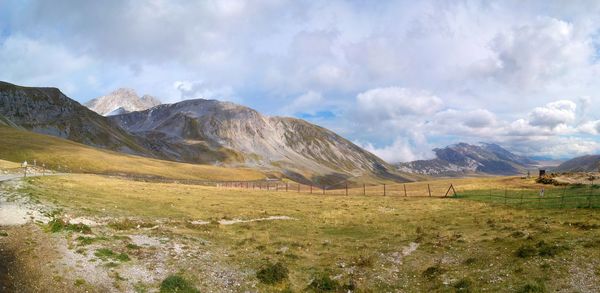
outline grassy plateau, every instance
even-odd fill
[[[80,226],[55,225],[50,232],[47,223],[27,227],[35,236],[7,228],[8,237],[0,237],[6,248],[23,239],[33,239],[34,245],[26,241],[22,249],[30,252],[19,256],[26,260],[75,258],[80,261],[65,272],[62,266],[50,260],[46,272],[29,271],[31,283],[78,291],[199,292],[454,292],[598,292],[600,288],[600,215],[596,209],[527,209],[459,198],[402,197],[404,185],[389,186],[393,196],[362,196],[359,189],[347,196],[221,188],[169,183],[148,183],[96,175],[75,174],[30,178],[14,189],[34,202],[51,209],[51,217],[65,219],[87,219],[91,228],[89,232]],[[500,177],[441,181],[428,183],[447,187],[450,182],[461,192],[497,187],[539,189],[538,185],[527,179]],[[60,243],[41,251],[34,250],[41,243]],[[421,192],[426,185],[406,185]]]

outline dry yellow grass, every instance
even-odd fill
[[[12,169],[19,168],[21,164],[13,162],[9,161],[3,160],[0,159],[0,169]]]
[[[142,222],[163,223],[151,234],[172,239],[203,239],[203,244],[188,244],[187,251],[210,251],[216,263],[226,263],[245,276],[239,291],[280,292],[287,289],[297,292],[306,290],[314,277],[324,273],[336,278],[338,284],[353,286],[357,292],[389,292],[522,291],[535,286],[551,291],[592,291],[599,289],[600,255],[599,232],[600,218],[594,210],[522,210],[457,199],[363,196],[352,195],[347,197],[299,194],[291,192],[232,190],[190,185],[137,182],[95,175],[73,175],[62,177],[30,178],[31,185],[25,189],[32,197],[59,207],[71,216],[127,218]],[[289,279],[275,285],[257,284],[255,272],[267,262],[281,262],[290,270]],[[202,291],[218,291],[207,279],[211,277],[197,267],[183,265],[185,259],[170,259],[169,263],[174,271],[183,270]],[[289,216],[296,220],[255,222],[232,225],[213,224],[197,226],[189,224],[193,220],[214,221],[224,219],[254,219],[268,216]],[[509,178],[489,178],[485,179],[464,179],[463,185],[486,186],[507,182],[519,187],[522,183]],[[517,253],[522,247],[531,248],[535,254],[521,257]],[[156,288],[158,284],[145,284],[149,288]]]
[[[235,178],[239,180],[257,180],[266,178],[264,174],[256,170],[241,168],[229,168],[213,166],[181,163],[147,158],[94,148],[67,140],[45,135],[37,134],[0,125],[0,159],[17,162],[37,160],[38,164],[45,163],[47,167],[55,170],[79,173],[115,174],[123,174],[145,176],[152,176],[177,179],[228,180]]]

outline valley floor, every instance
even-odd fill
[[[13,224],[0,228],[0,291],[15,292],[159,292],[166,292],[175,287],[204,292],[295,292],[301,291],[410,292],[551,292],[600,292],[600,213],[594,209],[522,209],[462,199],[388,196],[331,196],[229,189],[189,185],[139,182],[104,176],[76,175],[50,176],[8,181],[0,184],[0,224]],[[462,182],[465,189],[501,184],[528,185],[514,178],[474,179]],[[1,207],[9,205],[19,213],[2,213]]]

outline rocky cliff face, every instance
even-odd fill
[[[99,97],[92,100],[85,104],[86,107],[99,114],[105,116],[109,116],[123,114],[135,111],[140,111],[148,109],[161,104],[157,98],[147,95],[139,97],[136,92],[132,89],[121,88],[105,96]]]
[[[0,81],[0,120],[5,125],[22,128],[39,133],[52,135],[90,145],[128,153],[151,156],[155,156],[141,145],[139,141],[111,121],[89,110],[85,107],[67,97],[56,88],[44,88],[22,87]]]
[[[160,137],[164,140],[184,145],[200,144],[209,149],[227,149],[238,155],[238,161],[246,165],[278,170],[296,179],[333,182],[345,178],[367,175],[382,178],[404,180],[392,167],[377,157],[336,134],[328,130],[299,119],[264,116],[252,109],[231,103],[200,99],[185,101],[170,105],[161,105],[145,111],[114,116],[110,118],[123,128],[139,136],[152,137]]]
[[[516,155],[499,146],[500,145],[483,143],[479,145],[472,145],[464,143],[459,143],[445,148],[435,149],[436,158],[431,160],[422,160],[398,164],[398,169],[405,172],[436,176],[458,176],[482,174],[493,175],[511,175],[523,172],[529,167],[533,166],[536,162],[524,157]]]

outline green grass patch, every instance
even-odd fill
[[[200,291],[195,288],[190,282],[181,276],[177,275],[173,275],[166,277],[162,282],[160,286],[160,293],[199,293]]]
[[[102,249],[97,249],[94,255],[100,259],[104,261],[106,261],[110,259],[115,260],[122,262],[126,262],[130,260],[129,256],[125,253],[116,253],[110,249],[104,248],[100,248]]]
[[[53,233],[57,233],[63,231],[69,231],[87,234],[91,234],[93,232],[92,231],[90,227],[86,225],[81,223],[75,224],[71,224],[63,220],[58,218],[54,218],[49,222],[47,226],[49,231]]]

